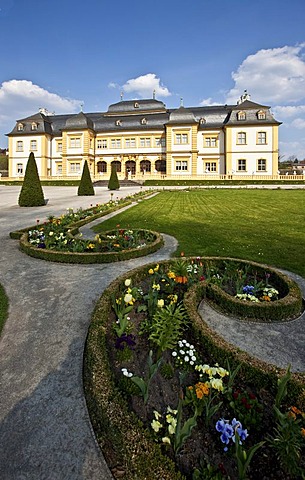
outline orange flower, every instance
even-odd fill
[[[288,417],[294,419],[295,420],[296,419],[296,415],[291,411],[288,412]]]
[[[261,300],[268,302],[272,301],[271,300],[271,298],[267,295],[265,295],[261,297]]]
[[[304,438],[305,436],[305,428],[301,428],[301,434]]]
[[[204,396],[209,394],[209,387],[207,383],[204,383],[200,382],[195,385],[196,394],[197,398],[202,399],[203,397]]]
[[[291,410],[292,412],[297,415],[302,415],[302,413],[297,407],[293,406],[292,405]]]

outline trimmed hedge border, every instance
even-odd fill
[[[202,282],[202,297],[212,302],[215,307],[228,315],[233,315],[237,317],[241,320],[260,322],[280,322],[290,320],[299,316],[302,310],[302,292],[296,283],[286,275],[268,266],[254,262],[230,258],[209,257],[207,260],[212,261],[216,268],[223,263],[229,261],[233,262],[237,264],[249,265],[263,276],[267,271],[270,275],[269,280],[272,286],[282,292],[283,298],[268,303],[266,302],[256,303],[248,301],[244,301],[236,298],[226,292],[220,287],[211,283]]]
[[[156,251],[162,247],[164,243],[163,237],[159,232],[150,232],[155,236],[155,240],[152,243],[141,248],[136,248],[114,252],[84,252],[80,253],[76,252],[68,252],[45,249],[38,248],[29,243],[27,239],[28,237],[28,233],[24,233],[20,239],[20,250],[32,257],[49,261],[63,263],[88,264],[107,263],[121,261],[148,255]]]
[[[98,213],[94,215],[89,216],[76,222],[70,224],[65,228],[71,230],[71,232],[76,232],[72,234],[75,234],[78,232],[78,228],[92,222],[97,219],[109,214],[120,209],[124,207],[132,204],[132,201],[126,201]],[[18,240],[26,233],[30,230],[36,229],[38,228],[37,223],[36,225],[24,228],[19,230],[13,231],[9,233],[10,238]],[[90,210],[92,209],[87,209]]]
[[[162,454],[159,445],[155,443],[134,413],[129,411],[128,406],[115,384],[113,375],[107,354],[106,341],[106,332],[110,327],[111,297],[118,294],[120,287],[126,278],[131,278],[134,285],[148,276],[148,270],[155,267],[156,261],[129,272],[119,277],[106,289],[96,305],[93,315],[86,342],[84,356],[84,387],[87,404],[92,424],[98,441],[110,469],[114,472],[117,467],[124,470],[126,480],[161,480],[181,480],[185,478],[181,473],[176,471],[175,466],[167,457]],[[226,365],[228,360],[233,371],[237,365],[242,364],[239,374],[246,381],[258,388],[267,388],[275,396],[278,378],[285,374],[284,370],[256,359],[245,352],[227,342],[207,325],[198,313],[198,306],[204,295],[204,287],[201,282],[191,287],[185,295],[184,304],[190,319],[191,332],[198,341],[202,343],[214,362]],[[287,397],[291,404],[295,404],[305,410],[305,373],[293,373],[291,380],[287,386]],[[171,260],[157,262],[161,265],[172,264]]]

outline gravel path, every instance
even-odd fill
[[[96,197],[77,197],[76,187],[44,187],[45,195],[49,200],[46,207],[20,208],[17,204],[20,188],[0,185],[0,282],[5,288],[10,301],[9,317],[4,328],[0,341],[0,480],[110,480],[112,477],[94,438],[83,395],[82,372],[83,350],[92,311],[97,300],[112,280],[131,269],[149,262],[168,258],[177,249],[177,242],[171,237],[164,235],[165,245],[160,251],[146,257],[113,264],[97,265],[80,265],[58,264],[31,258],[21,253],[18,248],[18,242],[10,239],[8,235],[11,230],[35,224],[37,219],[44,220],[49,214],[60,215],[67,208],[88,207],[92,204],[110,201],[109,191],[103,187],[96,188]],[[228,340],[255,355],[285,368],[290,362],[294,371],[305,371],[305,340],[304,317],[291,323],[267,325],[242,323],[232,319],[222,317],[202,303],[201,312],[205,319]],[[122,197],[139,191],[139,187],[121,188],[114,196]],[[300,284],[305,296],[305,279],[292,275]]]
[[[44,480],[113,479],[92,433],[83,393],[82,374],[83,350],[92,311],[97,300],[105,289],[117,276],[143,264],[168,258],[176,248],[178,242],[165,235],[165,246],[159,251],[149,256],[128,261],[102,265],[80,265],[58,264],[31,258],[18,251],[18,242],[9,238],[9,232],[20,227],[35,224],[37,219],[50,214],[60,215],[66,208],[79,206],[88,207],[92,201],[99,203],[109,201],[109,191],[99,189],[99,198],[76,197],[75,189],[60,188],[58,192],[48,191],[50,199],[46,207],[20,208],[16,206],[16,192],[9,187],[0,187],[0,282],[5,288],[10,301],[9,317],[4,328],[0,343],[0,480]],[[120,196],[126,196],[131,190],[120,190]]]

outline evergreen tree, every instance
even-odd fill
[[[108,189],[111,190],[116,190],[120,188],[120,186],[117,174],[116,167],[114,166],[112,166],[110,180],[109,178]]]
[[[26,167],[25,174],[18,202],[19,206],[29,207],[36,206],[41,206],[45,205],[45,201],[43,192],[37,168],[37,166],[33,151],[31,152]]]
[[[78,196],[88,196],[95,195],[94,189],[91,178],[88,165],[86,160],[84,164],[82,175],[78,189]]]

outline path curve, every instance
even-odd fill
[[[83,393],[82,370],[84,345],[93,309],[104,289],[118,276],[134,268],[150,262],[157,262],[170,257],[177,247],[177,241],[171,237],[164,235],[165,244],[163,248],[151,255],[113,264],[85,265],[59,264],[32,258],[19,251],[17,242],[8,237],[9,232],[20,227],[35,224],[36,220],[50,214],[59,215],[67,208],[81,206],[88,208],[93,198],[75,197],[74,189],[64,193],[63,187],[59,193],[60,201],[51,198],[54,192],[50,190],[48,206],[23,209],[9,202],[2,194],[10,191],[8,186],[0,190],[1,199],[0,208],[0,281],[6,290],[10,303],[9,314],[0,341],[0,480],[109,480],[113,478],[109,471],[92,432]],[[100,198],[94,198],[94,203],[108,201],[109,191],[101,192]],[[125,196],[131,192],[125,189],[120,195]]]
[[[257,358],[271,364],[275,365],[284,369],[290,364],[292,372],[305,372],[305,312],[297,319],[287,322],[265,323],[242,321],[232,317],[228,317],[213,309],[206,301],[201,301],[199,308],[199,313],[207,324],[227,341]],[[303,299],[305,297],[305,279],[291,272],[280,270],[297,282],[302,292]]]
[[[60,215],[66,208],[89,207],[91,203],[103,203],[109,201],[109,192],[102,188],[96,189],[97,195],[92,198],[77,197],[75,187],[45,187],[49,201],[46,207],[20,208],[17,204],[19,188],[0,186],[0,282],[5,288],[10,301],[9,317],[4,328],[0,341],[0,480],[112,480],[111,475],[93,435],[83,395],[82,366],[84,344],[94,305],[106,287],[119,275],[151,261],[157,262],[169,258],[177,246],[176,240],[164,234],[165,246],[157,252],[148,256],[114,264],[76,265],[52,263],[29,257],[19,251],[18,242],[9,239],[9,231],[35,224],[36,219],[46,218],[49,214]],[[269,361],[277,348],[282,356],[284,351],[293,357],[291,362],[295,370],[305,370],[305,359],[303,354],[305,339],[304,320],[272,326],[275,333],[270,335],[270,324],[267,330],[271,339],[270,352],[262,345]],[[140,190],[125,188],[116,193],[120,197]],[[298,276],[290,275],[299,282],[305,297],[305,280]],[[225,335],[229,323],[225,318],[225,327],[214,325],[215,329],[220,328],[220,334]],[[232,338],[236,338],[240,326],[239,322],[232,331]],[[246,328],[245,335],[253,328],[252,324]],[[254,335],[256,345],[259,337],[258,333]],[[283,366],[290,360],[286,357]],[[206,312],[203,317],[208,320]],[[268,338],[264,333],[262,339]]]

